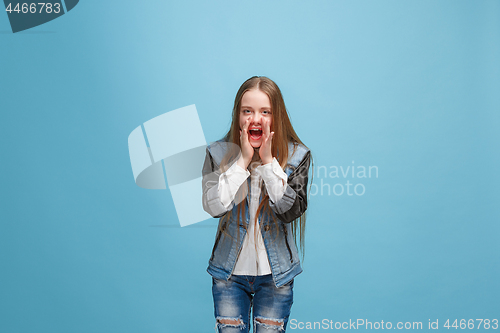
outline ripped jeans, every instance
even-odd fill
[[[285,332],[293,300],[293,279],[288,283],[278,289],[275,285],[271,274],[268,275],[259,276],[231,275],[228,281],[212,278],[212,290],[214,301],[216,324],[216,330],[220,333],[233,333],[250,332],[251,309],[253,308],[252,322],[254,328],[253,333],[262,333],[266,332],[281,333]]]

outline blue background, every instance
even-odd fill
[[[70,13],[36,28],[12,35],[6,13],[0,15],[1,204],[0,259],[0,332],[206,332],[214,329],[210,276],[205,272],[215,236],[215,220],[180,229],[169,190],[144,190],[134,184],[126,140],[132,130],[149,119],[179,107],[196,104],[207,141],[219,139],[228,129],[233,99],[240,84],[251,75],[265,75],[276,81],[282,90],[295,130],[313,153],[315,166],[378,166],[378,179],[332,178],[314,174],[314,184],[363,183],[367,191],[361,196],[318,194],[310,197],[304,272],[295,279],[295,299],[291,317],[303,322],[326,319],[342,322],[360,318],[375,322],[421,321],[426,329],[429,321],[439,319],[440,331],[446,319],[500,318],[499,172],[500,82],[500,1],[494,1],[191,1],[81,1]]]

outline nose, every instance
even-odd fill
[[[261,124],[262,116],[258,113],[257,113],[253,116],[252,121],[252,123],[257,124]]]

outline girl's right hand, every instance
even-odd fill
[[[250,123],[252,119],[250,116],[245,122],[243,126],[242,130],[240,130],[240,138],[241,150],[242,154],[240,158],[237,163],[241,167],[246,170],[252,159],[253,158],[254,150],[249,141],[248,134],[248,128]]]

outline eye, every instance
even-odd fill
[[[251,111],[247,109],[245,109],[241,111],[245,114],[247,114],[251,113]]]
[[[271,115],[271,111],[269,110],[264,110],[262,113],[265,115]]]

